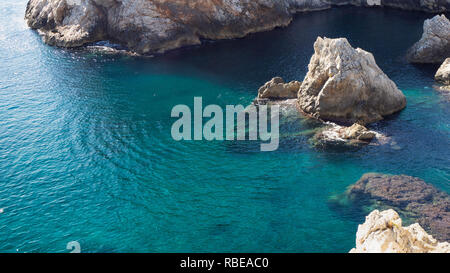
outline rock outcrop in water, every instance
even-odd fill
[[[444,62],[440,67],[437,72],[435,76],[435,80],[444,85],[441,88],[441,89],[446,90],[450,90],[450,58],[447,58]]]
[[[443,15],[437,15],[431,19],[425,20],[423,28],[423,34],[420,40],[409,49],[407,54],[407,58],[410,62],[417,63],[442,63],[446,58],[450,57],[450,21]]]
[[[310,61],[308,68],[309,70],[301,86],[298,94],[299,106],[306,113],[320,119],[350,123],[368,123],[378,121],[389,115],[401,110],[406,106],[406,99],[402,92],[398,89],[394,82],[389,79],[377,65],[372,54],[359,48],[354,49],[345,38],[331,39],[318,37],[314,45],[315,52]]]
[[[361,125],[356,123],[349,127],[342,126],[335,124],[331,123],[323,129],[318,131],[313,137],[311,141],[314,146],[341,145],[355,145],[366,144],[371,143],[372,139],[376,137],[376,133],[367,129],[367,128]]]
[[[102,40],[112,40],[140,54],[160,53],[180,47],[199,44],[201,39],[223,39],[243,37],[250,33],[269,30],[276,27],[288,25],[292,19],[292,14],[299,11],[308,11],[326,9],[333,5],[382,6],[392,7],[410,10],[420,10],[433,12],[450,10],[450,2],[439,0],[428,0],[424,1],[412,0],[405,1],[391,0],[243,0],[107,0],[29,0],[25,16],[30,27],[38,30],[44,41],[49,44],[64,47],[76,47]]]
[[[376,210],[370,213],[366,218],[365,224],[359,225],[356,237],[356,247],[349,252],[354,253],[439,253],[450,253],[450,244],[447,242],[439,242],[426,232],[420,225],[416,223],[406,227],[402,227],[402,220],[394,210],[390,209],[382,212]]]
[[[301,83],[297,81],[292,81],[287,83],[280,77],[275,77],[263,85],[258,91],[258,99],[273,99],[277,100],[284,99],[291,99],[296,98],[300,87]]]
[[[436,238],[443,241],[450,241],[450,198],[448,194],[437,189],[419,178],[403,175],[387,175],[374,173],[370,173],[362,176],[354,185],[350,186],[346,193],[346,198],[356,205],[362,205],[379,209],[392,208],[409,219],[416,221],[426,230]]]

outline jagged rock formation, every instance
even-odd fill
[[[105,25],[107,20],[105,11],[93,1],[71,0],[64,0],[60,1],[52,0],[30,0],[28,3],[25,16],[30,27],[38,30],[39,34],[43,37],[44,42],[48,44],[64,47],[73,47],[80,46],[86,43],[103,39],[106,35]]]
[[[435,80],[443,84],[443,85],[441,88],[441,89],[446,90],[450,90],[450,58],[447,58],[444,62],[440,67],[437,72],[435,76]]]
[[[300,87],[301,83],[297,81],[292,81],[287,83],[280,77],[274,77],[268,82],[263,85],[258,91],[258,99],[275,99],[275,100],[296,98],[298,91]]]
[[[426,233],[424,229],[417,223],[411,225],[407,227],[403,227],[401,218],[393,209],[382,211],[375,210],[368,215],[364,224],[359,225],[356,237],[356,247],[349,252],[354,253],[440,253],[450,253],[450,244],[447,242],[439,242],[430,235]]]
[[[350,4],[360,6],[384,6],[405,9],[429,11],[433,12],[450,10],[450,2],[441,0],[408,0],[404,1],[392,0],[214,0],[29,0],[25,16],[30,27],[38,30],[44,41],[49,44],[64,47],[76,47],[102,40],[112,40],[140,54],[160,53],[184,46],[199,44],[201,39],[224,39],[242,37],[250,33],[269,30],[276,27],[288,25],[292,19],[292,14],[299,11],[308,11],[326,9],[334,5]]]
[[[76,47],[90,42],[108,39],[116,41],[141,54],[161,52],[180,47],[200,43],[200,38],[211,39],[222,39],[242,37],[250,33],[269,30],[279,26],[287,26],[292,19],[292,12],[299,10],[312,10],[326,8],[327,4],[320,0],[225,0],[219,1],[209,0],[41,0],[29,0],[25,16],[31,28],[38,29],[46,43],[64,47]]]
[[[309,70],[301,86],[298,94],[299,106],[306,113],[320,119],[350,123],[368,123],[378,121],[389,115],[401,110],[406,106],[406,99],[402,92],[398,89],[394,82],[389,79],[377,65],[372,54],[359,48],[353,49],[346,38],[331,39],[318,37],[314,45],[315,52],[310,61],[308,68]]]
[[[346,197],[354,204],[360,206],[375,207],[381,209],[388,208],[392,208],[409,219],[416,221],[437,239],[445,241],[450,241],[450,198],[448,194],[437,189],[419,178],[403,175],[388,175],[373,173],[369,173],[362,176],[356,183],[349,187],[346,193]]]
[[[361,125],[356,123],[349,127],[337,125],[338,124],[331,123],[323,129],[318,131],[313,137],[311,141],[314,146],[339,145],[345,144],[354,145],[366,144],[371,143],[372,139],[376,137],[376,133],[367,129],[367,128]]]
[[[364,141],[368,141],[372,140],[375,136],[375,133],[370,131],[365,127],[359,124],[356,123],[351,126],[345,129],[342,135],[346,139],[354,139]]]
[[[410,48],[407,53],[407,60],[414,63],[442,63],[446,58],[450,57],[450,21],[443,15],[437,15],[431,19],[425,20],[421,39]]]

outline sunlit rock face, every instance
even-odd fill
[[[297,94],[300,87],[301,83],[297,81],[292,81],[287,83],[280,77],[273,77],[270,81],[266,83],[261,87],[259,88],[258,93],[258,99],[270,99],[274,100],[287,99],[292,99],[297,97]]]
[[[440,253],[450,253],[450,244],[447,242],[439,242],[426,232],[420,225],[416,223],[406,227],[402,227],[402,221],[398,214],[393,209],[382,211],[375,210],[366,217],[366,222],[359,226],[356,236],[356,247],[349,252],[354,253]]]
[[[73,0],[30,0],[28,3],[25,16],[30,27],[38,30],[39,34],[43,37],[44,42],[48,44],[64,47],[73,47],[80,46],[86,43],[100,40],[107,36],[106,29],[107,15],[104,8],[98,5],[93,1]]]
[[[142,54],[160,53],[180,47],[199,44],[202,39],[223,39],[243,37],[250,33],[264,31],[287,25],[291,22],[293,14],[300,11],[310,11],[326,9],[336,5],[349,4],[368,7],[377,6],[384,6],[415,10],[434,11],[444,11],[450,8],[448,1],[438,0],[411,0],[405,1],[389,0],[238,0],[29,0],[25,16],[30,27],[38,30],[44,41],[49,44],[64,47],[77,47],[88,43],[107,39],[116,41],[136,52]]]
[[[148,0],[30,0],[27,7],[26,16],[29,26],[39,30],[45,42],[52,45],[67,47],[79,46],[89,42],[107,39],[118,41],[132,50],[142,54],[149,53],[162,52],[184,46],[199,44],[201,39],[222,39],[242,37],[250,33],[269,30],[279,26],[287,26],[292,19],[292,13],[301,10],[314,10],[330,7],[324,1],[318,0]]]
[[[333,123],[326,123],[327,125],[322,129],[317,132],[312,138],[310,142],[315,146],[320,146],[325,147],[329,145],[349,145],[356,146],[368,144],[376,137],[376,132],[368,130],[367,128],[361,125],[356,123],[349,127],[343,126],[338,125]]]
[[[378,121],[389,115],[401,110],[406,106],[406,97],[377,65],[372,54],[359,48],[353,48],[345,38],[332,39],[318,37],[314,45],[314,53],[308,66],[308,73],[303,81],[298,94],[299,106],[306,113],[320,119],[348,123],[368,123]]]
[[[438,15],[430,19],[424,21],[423,34],[420,40],[409,49],[407,54],[407,58],[410,62],[417,63],[442,63],[446,58],[450,57],[450,21],[443,15]]]
[[[435,80],[440,83],[444,85],[440,87],[440,89],[450,91],[450,58],[447,58],[440,67],[437,72],[435,76]]]

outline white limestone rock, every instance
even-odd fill
[[[353,123],[357,122],[363,124],[378,121],[389,115],[401,110],[406,106],[406,99],[404,95],[397,87],[393,81],[389,79],[377,65],[372,54],[359,48],[354,49],[345,38],[332,39],[318,37],[314,45],[315,52],[310,61],[308,68],[309,70],[301,86],[298,94],[299,106],[306,113],[319,119],[340,122]]]
[[[440,67],[437,72],[435,76],[435,80],[438,82],[443,84],[444,85],[439,88],[442,90],[446,90],[450,91],[450,58],[447,58]]]
[[[75,47],[80,46],[86,43],[102,40],[106,35],[105,27],[107,18],[104,10],[93,1],[87,0],[30,0],[28,3],[25,16],[30,27],[37,30],[42,37],[45,43],[62,47]]]
[[[417,223],[411,225],[407,227],[402,227],[402,221],[398,214],[393,209],[382,211],[375,210],[368,215],[364,224],[359,225],[356,237],[356,247],[351,250],[350,253],[450,253],[450,244],[447,242],[439,242],[430,235],[426,233],[424,229]]]
[[[423,34],[420,40],[411,47],[407,53],[407,59],[413,63],[442,63],[446,58],[450,57],[450,21],[443,15],[437,15],[431,19],[425,20],[423,28]]]
[[[280,77],[274,77],[268,82],[263,85],[258,91],[258,99],[276,99],[276,100],[296,98],[300,87],[301,83],[297,81],[292,81],[287,83]]]
[[[378,136],[382,137],[382,135],[374,131],[372,131],[361,125],[356,123],[349,127],[340,125],[330,122],[325,122],[326,126],[322,129],[318,130],[311,139],[310,142],[315,146],[343,145],[357,146],[361,145],[365,145],[369,144],[372,140],[377,138]]]

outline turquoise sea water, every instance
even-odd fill
[[[70,241],[79,241],[84,252],[346,252],[354,246],[357,225],[365,219],[360,215],[343,215],[329,207],[328,198],[341,192],[367,171],[417,176],[450,193],[449,99],[432,88],[436,65],[410,65],[403,58],[406,49],[421,37],[423,20],[433,15],[384,9],[341,8],[327,11],[299,14],[289,27],[236,40],[213,42],[151,58],[137,58],[58,49],[44,45],[36,33],[28,29],[23,19],[26,0],[2,0],[0,6],[0,206],[0,252],[68,252],[65,245]],[[302,80],[306,73],[313,43],[318,35],[330,37],[347,37],[351,44],[372,52],[379,65],[407,96],[408,106],[403,112],[371,127],[393,138],[397,146],[369,146],[358,149],[326,150],[311,148],[303,132],[316,124],[301,118],[283,127],[279,151],[268,153],[259,152],[259,144],[224,142],[175,142],[170,135],[172,107],[180,103],[192,105],[194,96],[202,96],[204,104],[249,104],[256,95],[258,87],[277,74],[289,80]]]

